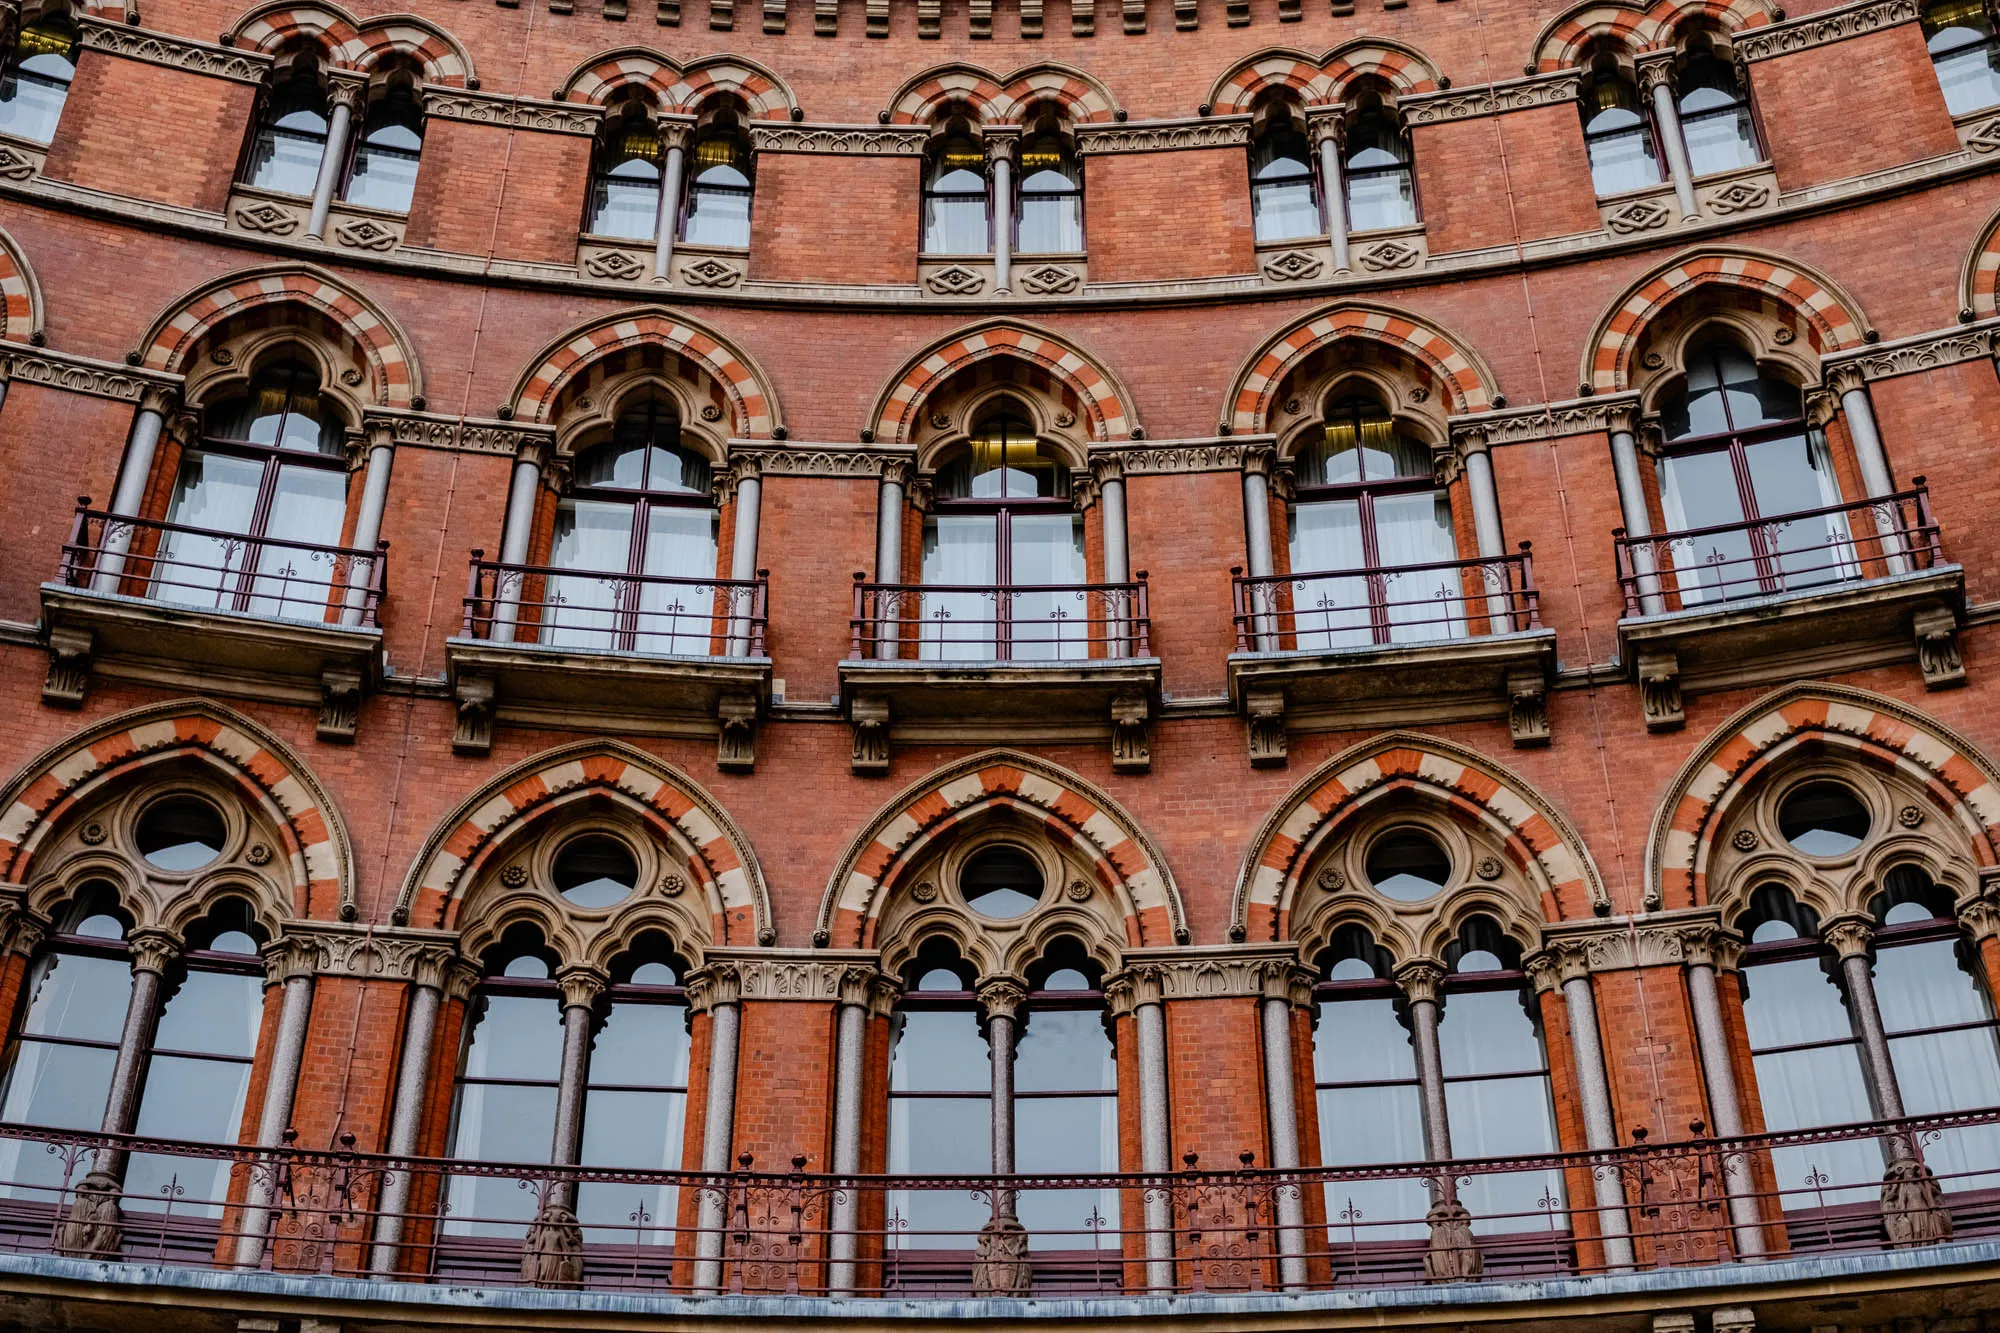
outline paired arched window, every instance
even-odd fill
[[[923,197],[923,252],[936,255],[984,255],[991,250],[990,210],[984,147],[961,118],[956,120],[933,143],[926,157]]]
[[[594,148],[592,186],[585,231],[589,234],[614,238],[651,241],[657,236],[663,181],[664,144],[656,128],[640,114],[628,114],[608,121]]]
[[[53,138],[75,71],[76,31],[61,15],[50,15],[22,27],[0,66],[0,131],[44,144]]]
[[[350,204],[395,213],[408,213],[413,195],[423,140],[423,113],[416,89],[420,73],[397,65],[378,75],[364,93],[360,124],[333,141],[334,111],[324,75],[309,55],[296,56],[279,83],[266,90],[260,101],[256,127],[243,160],[241,178],[247,186],[305,197],[314,196],[326,153],[340,154],[339,198]]]
[[[713,620],[712,589],[688,585],[711,584],[716,574],[718,521],[709,461],[682,445],[679,416],[671,401],[653,397],[625,409],[612,428],[609,440],[583,451],[576,460],[573,487],[557,506],[549,564],[563,574],[550,576],[541,641],[566,646],[660,654],[708,654]]]
[[[303,57],[296,61],[283,79],[264,93],[256,132],[245,164],[244,183],[256,188],[305,197],[313,195],[328,145],[330,108],[327,91],[312,60]]]
[[[1322,649],[1448,637],[1461,632],[1463,621],[1458,570],[1440,567],[1458,558],[1448,492],[1435,483],[1429,446],[1400,429],[1380,399],[1369,392],[1339,397],[1328,405],[1321,437],[1299,452],[1295,466],[1296,491],[1288,512],[1295,619],[1300,648]],[[1317,576],[1355,570],[1342,578]]]
[[[1660,157],[1648,111],[1636,85],[1621,68],[1615,56],[1605,53],[1594,59],[1583,88],[1580,107],[1595,192],[1600,198],[1657,185],[1662,179]]]
[[[1256,242],[1263,244],[1315,237],[1324,231],[1317,179],[1307,138],[1298,125],[1296,114],[1289,106],[1272,105],[1250,147],[1251,203]]]
[[[1377,100],[1363,103],[1348,129],[1344,149],[1343,171],[1348,227],[1355,232],[1414,225],[1419,218],[1411,150],[1407,137],[1391,112]]]
[[[322,393],[317,372],[303,360],[279,360],[257,371],[243,397],[220,402],[203,411],[201,437],[183,452],[153,570],[151,596],[165,601],[293,619],[321,620],[337,576],[319,551],[339,544],[345,515],[347,476],[342,422]]]
[[[407,212],[413,196],[423,140],[423,114],[415,92],[415,73],[399,69],[372,87],[348,168],[343,198],[351,204],[393,212]]]
[[[1678,110],[1692,174],[1699,177],[1757,164],[1762,157],[1748,99],[1736,66],[1706,41],[1698,38],[1683,56],[1677,71]]]
[[[1014,249],[1025,255],[1077,253],[1084,249],[1083,184],[1082,168],[1071,140],[1050,115],[1041,118],[1020,147],[1015,207],[1016,225]]]
[[[1986,0],[1939,0],[1925,7],[1921,18],[1928,47],[1949,112],[1955,116],[2000,105],[2000,48]]]
[[[749,246],[753,187],[753,160],[747,135],[732,112],[722,112],[696,138],[691,149],[686,203],[681,239],[691,244],[727,247]]]
[[[1070,500],[1069,471],[1023,417],[1006,411],[986,418],[937,471],[935,504],[923,523],[922,582],[947,590],[925,594],[920,656],[936,659],[1046,660],[1089,656],[1089,617],[1078,613],[1075,594],[1061,591],[1086,579],[1082,520]]]

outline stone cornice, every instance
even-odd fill
[[[364,414],[364,425],[387,426],[395,445],[514,457],[526,443],[554,444],[553,428],[414,411],[369,407]]]
[[[1581,71],[1566,70],[1477,87],[1423,94],[1399,99],[1398,109],[1408,126],[1429,125],[1493,115],[1574,101],[1580,91]]]
[[[1260,997],[1270,994],[1274,985],[1283,994],[1295,989],[1293,973],[1298,967],[1298,948],[1290,945],[1242,945],[1130,950],[1124,956],[1125,972],[1144,977],[1148,985],[1158,985],[1160,997],[1166,1000]]]
[[[1752,62],[1845,40],[1919,18],[1917,0],[1863,0],[1736,34],[1730,44],[1736,58]]]
[[[832,443],[775,444],[764,440],[732,440],[728,444],[730,457],[755,458],[764,476],[819,477],[838,478],[879,477],[886,466],[894,462],[914,462],[914,451]]]
[[[179,36],[173,36],[87,16],[78,21],[82,47],[131,59],[214,77],[256,84],[263,82],[272,64],[272,56],[258,52],[243,51]]]
[[[9,382],[44,385],[67,391],[137,403],[151,388],[178,388],[183,378],[69,353],[0,341],[0,364],[4,364]]]
[[[923,127],[784,124],[780,123],[757,123],[750,126],[754,151],[811,154],[893,156],[921,156],[931,132]]]
[[[422,98],[425,116],[511,128],[580,135],[595,135],[605,110],[595,105],[496,95],[437,85],[426,85]]]
[[[1117,458],[1127,475],[1158,473],[1234,472],[1242,470],[1245,452],[1258,446],[1273,444],[1274,436],[1222,437],[1153,441],[1145,444],[1091,449],[1091,457]]]
[[[1207,118],[1189,121],[1172,121],[1079,128],[1076,135],[1078,152],[1084,155],[1184,150],[1244,146],[1251,141],[1251,118],[1245,115]]]
[[[446,969],[458,956],[458,938],[455,933],[406,927],[368,927],[342,923],[310,921],[287,922],[281,938],[302,965],[319,977],[335,976],[371,980],[406,981],[443,988]]]
[[[1608,430],[1611,413],[1620,407],[1636,407],[1637,397],[1632,393],[1562,401],[1552,404],[1531,404],[1516,408],[1451,418],[1449,424],[1453,446],[1462,451],[1468,444],[1481,443],[1490,446],[1529,442]]]
[[[1554,923],[1544,929],[1548,957],[1575,960],[1590,973],[1678,965],[1688,960],[1691,935],[1705,939],[1719,927],[1719,913],[1710,907],[1649,913],[1637,917],[1615,916],[1586,921]]]
[[[705,970],[733,969],[735,996],[744,1000],[837,1003],[842,999],[844,984],[851,988],[879,977],[879,958],[871,952],[854,950],[823,950],[730,949],[709,951],[705,958]]]
[[[2000,318],[1993,318],[1830,354],[1821,362],[1828,381],[1841,367],[1855,367],[1868,380],[1891,378],[1992,356],[1996,349],[1996,337],[2000,337]]]

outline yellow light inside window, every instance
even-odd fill
[[[18,52],[24,57],[48,54],[67,55],[73,44],[73,37],[62,28],[52,25],[35,24],[24,28],[17,39]]]
[[[983,166],[984,160],[983,154],[976,148],[950,148],[941,153],[941,164],[948,169],[965,169],[978,170]]]
[[[694,160],[698,169],[721,165],[736,165],[741,157],[739,146],[732,141],[723,139],[709,139],[698,143],[694,149]]]
[[[657,162],[662,156],[661,144],[657,136],[644,130],[636,130],[627,133],[620,144],[620,150],[623,156],[640,158],[649,161]]]
[[[1033,149],[1023,151],[1021,155],[1021,166],[1024,171],[1030,171],[1061,167],[1062,155],[1058,149]]]
[[[1925,25],[1935,30],[1961,25],[1979,28],[1985,27],[1985,13],[1983,0],[1942,0],[1926,8],[1924,12]]]

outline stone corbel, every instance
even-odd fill
[[[492,746],[495,715],[496,685],[492,677],[476,673],[460,672],[454,681],[453,692],[456,715],[452,744],[454,752],[465,755],[486,755]]]
[[[852,726],[851,771],[856,774],[873,776],[886,775],[890,764],[890,748],[889,737],[890,707],[887,700],[877,697],[857,697],[851,702],[849,710]]]
[[[908,506],[919,515],[928,514],[935,504],[935,472],[931,470],[917,470],[907,483],[905,494]]]
[[[1543,747],[1549,743],[1551,734],[1547,706],[1547,684],[1544,672],[1538,665],[1512,669],[1507,673],[1506,688],[1508,693],[1510,734],[1515,748]]]
[[[717,761],[719,769],[726,772],[747,773],[753,770],[755,761],[754,741],[759,709],[756,695],[745,692],[729,692],[722,696],[718,705],[719,725]]]
[[[1810,427],[1823,430],[1839,415],[1839,398],[1836,390],[1822,387],[1808,390],[1804,396],[1805,418]]]
[[[1448,444],[1433,446],[1431,461],[1435,485],[1447,486],[1459,480],[1464,474],[1466,457],[1471,453],[1488,451],[1488,435],[1484,426],[1473,425],[1456,427],[1450,431]]]
[[[355,668],[330,666],[323,669],[321,675],[321,701],[317,722],[316,734],[319,740],[337,743],[352,743],[356,734],[363,691],[363,677]]]
[[[1101,497],[1101,486],[1092,468],[1072,468],[1071,473],[1071,499],[1073,508],[1078,512],[1086,512],[1097,504]]]
[[[1138,774],[1150,771],[1150,751],[1147,726],[1150,710],[1149,700],[1141,694],[1125,694],[1113,698],[1110,709],[1112,726],[1111,753],[1113,771],[1119,773]]]
[[[1244,698],[1249,759],[1252,767],[1284,767],[1288,758],[1288,740],[1285,722],[1285,696],[1282,688],[1261,688],[1248,690]]]
[[[43,703],[68,708],[80,707],[87,693],[90,679],[94,632],[85,628],[56,625],[50,628],[47,634],[49,665],[42,692]]]
[[[1685,724],[1686,718],[1682,698],[1678,655],[1670,648],[1643,648],[1638,653],[1636,668],[1643,713],[1647,730],[1657,732],[1676,730]]]
[[[1962,686],[1967,680],[1959,645],[1957,614],[1948,606],[1936,605],[1918,610],[1913,617],[1913,629],[1921,672],[1926,689],[1934,691]]]

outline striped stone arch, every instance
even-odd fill
[[[602,105],[623,89],[636,86],[646,89],[649,103],[659,112],[693,114],[710,98],[717,94],[733,94],[747,106],[751,119],[789,119],[798,102],[790,87],[772,71],[737,57],[712,57],[682,67],[658,53],[639,47],[628,47],[591,58],[575,69],[557,92],[560,99]]]
[[[346,342],[357,364],[368,367],[367,399],[381,406],[409,408],[422,393],[421,377],[410,340],[387,312],[331,273],[313,266],[278,264],[242,271],[205,283],[172,303],[150,328],[139,346],[140,364],[150,369],[182,374],[208,334],[228,319],[265,306],[291,306],[316,315]]]
[[[1602,39],[1616,44],[1631,54],[1670,46],[1688,22],[1703,22],[1730,33],[1771,23],[1777,14],[1764,0],[1658,0],[1650,6],[1625,0],[1586,0],[1547,23],[1537,36],[1530,68],[1541,73],[1578,67],[1587,48]]]
[[[435,827],[413,863],[399,891],[392,917],[394,924],[456,929],[458,910],[491,854],[511,852],[508,835],[532,821],[574,804],[609,801],[647,821],[682,859],[709,908],[715,944],[768,945],[776,941],[765,880],[747,837],[725,811],[694,779],[663,760],[622,742],[601,738],[572,743],[531,756],[490,779]]]
[[[1306,870],[1356,816],[1389,798],[1416,793],[1493,833],[1541,898],[1544,918],[1552,921],[1609,910],[1610,900],[1599,873],[1580,835],[1561,812],[1520,778],[1478,752],[1435,737],[1409,732],[1389,732],[1372,738],[1327,760],[1297,784],[1256,833],[1239,871],[1232,900],[1230,934],[1232,941],[1276,942],[1290,939],[1292,911]]]
[[[1126,811],[1104,792],[1074,774],[1044,760],[1016,751],[996,750],[975,754],[932,772],[900,793],[850,842],[826,887],[814,935],[816,946],[875,948],[880,915],[924,850],[947,833],[996,810],[1008,810],[1036,822],[1051,839],[1090,860],[1099,885],[1124,907],[1127,947],[1186,943],[1188,934],[1179,890],[1159,850]]]
[[[1599,321],[1586,349],[1579,378],[1596,392],[1618,392],[1632,386],[1632,361],[1649,324],[1676,302],[1712,285],[1759,293],[1796,318],[1811,347],[1820,355],[1861,344],[1868,324],[1855,302],[1827,277],[1792,261],[1733,248],[1712,247],[1688,251],[1652,271],[1614,300]]]
[[[1222,75],[1212,87],[1207,100],[1212,115],[1246,114],[1266,91],[1281,87],[1290,89],[1305,106],[1339,103],[1356,79],[1378,77],[1400,96],[1432,91],[1438,87],[1440,76],[1436,66],[1412,47],[1374,37],[1346,43],[1317,58],[1293,49],[1268,49],[1243,58]]]
[[[1030,108],[1044,102],[1058,102],[1074,124],[1110,122],[1116,118],[1118,104],[1104,83],[1073,67],[1049,63],[1031,65],[1003,77],[971,64],[958,63],[934,68],[907,81],[889,101],[889,124],[929,125],[946,105],[961,102],[973,108],[983,124],[1002,125],[1019,123]]]
[[[0,338],[17,343],[38,343],[41,339],[45,306],[38,280],[18,242],[5,229],[0,229],[0,304],[4,312],[4,324],[0,324]]]
[[[406,14],[375,16],[362,22],[333,4],[275,0],[243,14],[229,33],[231,45],[272,54],[303,40],[318,48],[332,67],[356,71],[371,71],[383,57],[399,53],[419,63],[426,83],[477,88],[478,80],[470,56],[462,44],[425,19]]]
[[[25,884],[35,872],[34,859],[70,810],[111,784],[158,765],[191,759],[214,772],[262,810],[285,844],[279,849],[293,886],[292,915],[302,919],[334,911],[342,921],[356,919],[351,847],[344,821],[330,796],[290,747],[256,721],[212,701],[184,698],[116,714],[45,749],[25,765],[0,793],[0,881]]]
[[[1748,788],[1775,764],[1803,749],[1835,753],[1913,778],[1930,792],[1941,814],[1962,828],[1982,866],[2000,865],[2000,770],[1969,740],[1920,711],[1887,696],[1851,687],[1802,681],[1771,692],[1724,721],[1686,761],[1656,808],[1646,850],[1646,908],[1706,905],[1708,901],[1706,872],[1714,839]]]
[[[653,343],[688,359],[714,380],[729,404],[729,434],[739,438],[775,438],[783,422],[770,380],[750,356],[724,336],[683,315],[661,308],[640,308],[610,314],[558,338],[536,355],[508,398],[515,420],[547,424],[563,391],[582,370],[603,357],[622,349]]]
[[[959,370],[993,356],[1017,358],[1052,375],[1078,401],[1080,425],[1094,442],[1133,438],[1139,427],[1128,391],[1106,365],[1056,333],[1021,321],[1001,318],[975,323],[934,343],[907,362],[877,398],[868,418],[875,443],[910,443],[927,399]]]
[[[1275,399],[1287,378],[1309,355],[1334,342],[1350,338],[1380,344],[1409,357],[1434,381],[1446,398],[1447,416],[1491,410],[1498,390],[1492,371],[1466,344],[1440,326],[1413,313],[1377,303],[1349,301],[1299,319],[1251,354],[1238,369],[1228,400],[1232,433],[1253,434],[1269,432]]]
[[[1990,318],[2000,313],[2000,211],[1996,211],[1982,229],[1963,266],[1961,276],[1961,309],[1970,311],[1973,318]]]

